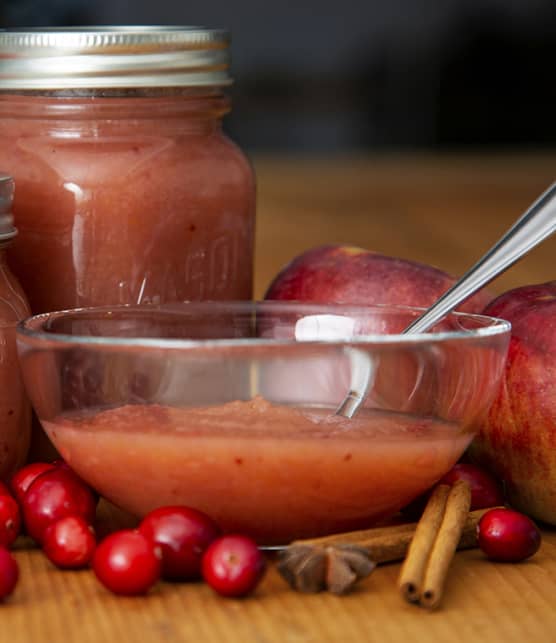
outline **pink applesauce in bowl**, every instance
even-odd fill
[[[434,483],[454,464],[469,444],[494,395],[504,365],[509,329],[504,321],[472,315],[454,315],[436,332],[413,337],[390,334],[369,334],[369,328],[394,329],[420,312],[411,308],[304,305],[292,303],[213,302],[169,305],[87,309],[35,316],[18,327],[18,344],[25,381],[37,414],[53,443],[79,474],[112,502],[139,516],[161,505],[184,504],[206,511],[227,531],[242,531],[267,544],[363,527],[390,516]],[[352,420],[333,414],[349,388],[353,350],[368,354],[372,364],[372,382],[364,407]],[[350,325],[349,336],[325,340],[322,328],[331,322]],[[317,320],[320,330],[309,331]]]
[[[392,507],[400,508],[433,483],[455,463],[471,439],[471,435],[459,432],[453,424],[365,410],[351,421],[325,412],[291,408],[256,398],[250,401],[236,401],[213,407],[182,409],[152,405],[127,405],[89,416],[61,417],[43,425],[64,459],[103,495],[140,517],[159,505],[186,504],[207,512],[227,531],[246,532],[265,543],[284,542],[292,538],[355,529],[392,514]],[[139,479],[142,492],[136,493]]]

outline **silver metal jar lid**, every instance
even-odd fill
[[[47,90],[89,88],[123,88],[224,86],[232,82],[229,72],[229,32],[198,27],[144,26],[116,27],[50,28],[18,30],[0,30],[0,89],[33,90]]]
[[[0,173],[0,242],[12,239],[17,233],[14,223],[12,213],[12,207],[14,191],[14,181],[10,175]]]

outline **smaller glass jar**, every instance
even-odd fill
[[[31,415],[30,406],[23,386],[16,349],[15,328],[18,322],[29,316],[30,312],[27,300],[19,283],[9,269],[6,260],[6,250],[17,233],[13,223],[11,211],[14,189],[13,179],[8,175],[0,174],[0,479],[5,479],[24,463],[29,448],[31,424]]]

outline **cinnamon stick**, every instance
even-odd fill
[[[443,519],[450,489],[448,485],[438,485],[434,490],[417,525],[414,536],[409,547],[407,555],[401,569],[399,580],[399,588],[405,599],[410,602],[416,602],[420,600],[423,582],[427,565],[439,530]]]
[[[410,546],[400,575],[399,586],[403,597],[410,602],[418,602],[426,608],[435,608],[441,600],[444,584],[451,561],[460,541],[468,519],[471,500],[471,492],[468,483],[464,481],[458,481],[450,489],[441,484],[433,492],[416,530],[415,536]]]
[[[287,549],[299,546],[323,547],[341,544],[352,544],[367,548],[372,559],[376,564],[400,561],[405,558],[416,531],[417,523],[413,522],[337,534],[316,538],[295,541],[286,548]],[[475,547],[477,542],[476,529],[481,516],[491,508],[471,511],[467,516],[458,549],[465,549]]]
[[[458,481],[451,489],[446,505],[444,516],[428,562],[422,588],[421,604],[430,609],[437,607],[441,599],[445,581],[450,564],[453,558],[464,527],[465,521],[469,511],[471,500],[471,493],[469,485],[464,481]]]

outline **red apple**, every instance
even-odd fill
[[[456,281],[453,277],[429,265],[384,255],[356,247],[336,245],[314,247],[296,257],[282,269],[269,286],[265,298],[275,300],[293,300],[323,303],[374,304],[399,304],[426,307],[430,305]],[[459,308],[468,312],[480,312],[491,298],[484,292],[480,292]]]
[[[488,305],[484,313],[509,320],[512,324],[512,334],[504,377],[496,399],[490,409],[488,416],[472,446],[472,456],[505,482],[509,501],[514,507],[540,520],[556,524],[556,280],[548,283],[522,287],[506,292]]]

